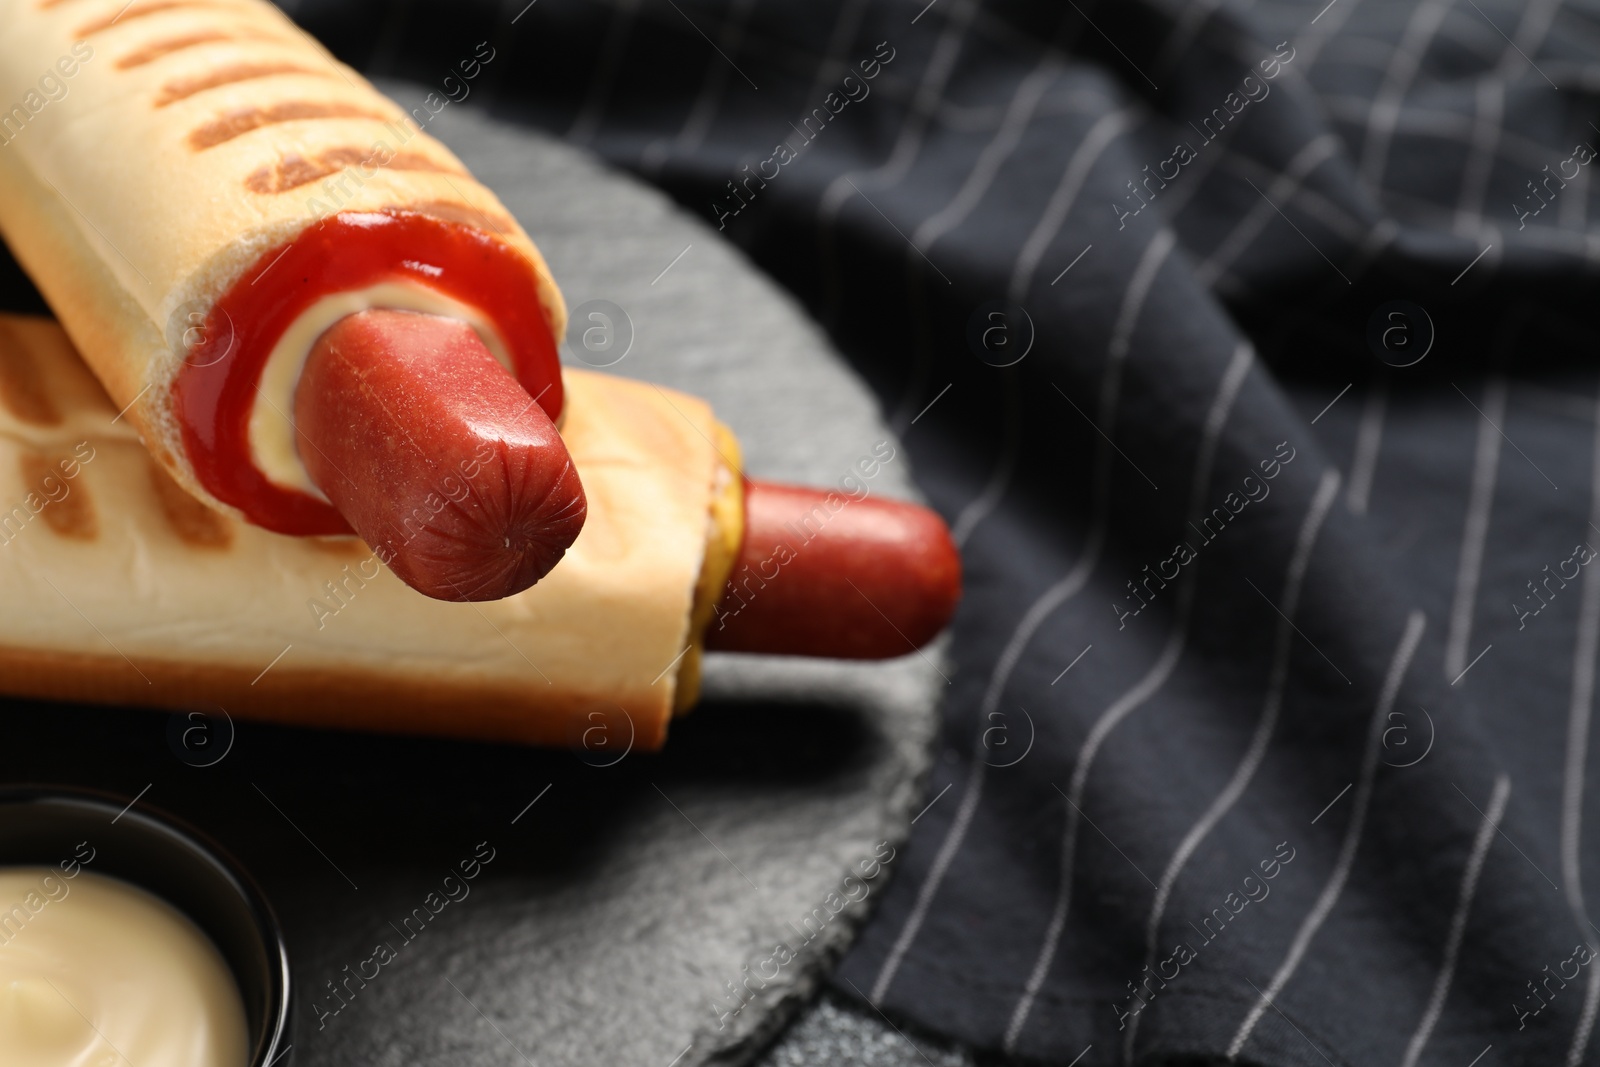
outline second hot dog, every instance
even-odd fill
[[[830,509],[828,491],[746,480],[743,542],[706,636],[707,649],[858,659],[888,658],[908,654],[932,639],[948,624],[961,594],[961,557],[943,520],[932,510],[915,504],[866,498]]]

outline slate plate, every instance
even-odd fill
[[[898,846],[909,822],[945,682],[937,651],[872,666],[713,656],[703,706],[677,724],[664,754],[626,753],[625,738],[602,739],[582,754],[297,730],[239,723],[225,757],[210,765],[177,742],[168,715],[9,701],[3,705],[0,780],[71,783],[113,790],[186,818],[221,841],[259,877],[287,929],[298,990],[292,1061],[297,1067],[521,1064],[686,1065],[746,1060],[808,992],[875,901],[896,864],[871,881],[843,882],[861,864]],[[797,308],[711,231],[650,190],[544,138],[450,106],[430,126],[500,196],[540,244],[574,308],[599,299],[625,310],[633,340],[612,372],[666,383],[707,397],[743,440],[749,470],[758,475],[834,486],[888,434],[868,394]],[[464,897],[432,913],[425,904],[458,862],[493,854]],[[912,495],[903,451],[867,484],[887,497]],[[369,982],[347,979],[383,942],[395,953]],[[391,84],[386,90],[403,104],[426,95],[423,88]],[[615,346],[581,353],[588,364],[611,362],[623,348]],[[220,720],[210,726],[214,756],[227,729]]]

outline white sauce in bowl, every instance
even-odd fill
[[[216,947],[192,921],[157,897],[124,881],[79,870],[71,878],[49,867],[0,867],[0,1064],[17,1067],[245,1067],[249,1053],[243,1003],[232,974]]]

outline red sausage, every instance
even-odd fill
[[[707,632],[708,649],[860,659],[889,658],[909,653],[939,634],[952,616],[962,588],[960,556],[942,519],[927,507],[873,498],[851,499],[835,492],[749,481],[745,484],[746,531],[739,556]]]
[[[299,450],[309,476],[356,532],[404,582],[428,596],[453,602],[504,598],[531,586],[558,562],[579,533],[586,514],[585,496],[568,452],[549,417],[493,357],[468,323],[441,317],[393,310],[372,310],[347,316],[321,334],[303,370],[293,403]]]

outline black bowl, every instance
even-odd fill
[[[251,1067],[273,1066],[287,1049],[290,1015],[290,977],[285,942],[269,905],[251,877],[216,844],[176,819],[130,803],[131,798],[72,788],[26,786],[0,789],[0,866],[35,865],[52,867],[72,858],[79,842],[86,842],[96,851],[84,869],[125,880],[161,897],[197,924],[215,944],[237,980],[245,1011]]]

